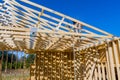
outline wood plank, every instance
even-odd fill
[[[117,41],[113,41],[112,43],[113,47],[112,45],[113,49],[113,52],[116,65],[117,74],[118,78],[118,80],[120,80],[120,70],[119,67],[120,69],[119,63],[120,65],[119,58],[119,54],[117,48],[118,50],[117,45],[115,42]]]
[[[112,48],[112,47],[110,43],[109,43],[108,47],[108,51],[110,66],[109,64],[111,73],[110,77],[111,75],[112,79],[112,80],[116,80],[115,75],[114,62],[113,55],[112,51],[113,53]]]
[[[94,27],[85,23],[72,18],[68,16],[62,14],[50,9],[45,7],[32,2],[27,0],[20,0],[26,3],[30,4],[39,8],[41,8],[50,12],[56,14],[60,16],[65,16],[65,18],[67,18],[73,21],[81,24],[88,27],[100,32],[107,35],[112,36],[112,35],[100,29]]]

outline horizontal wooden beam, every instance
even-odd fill
[[[38,30],[39,33],[45,33],[54,34],[65,35],[69,35],[74,36],[72,35],[77,36],[92,37],[99,37],[108,38],[112,38],[112,36],[107,36],[101,35],[89,34],[78,33],[72,32],[58,32],[45,30]]]

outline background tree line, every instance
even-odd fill
[[[35,55],[33,54],[26,54],[26,56],[24,55],[21,56],[20,54],[22,54],[22,52],[19,52],[18,54],[15,52],[12,53],[11,51],[0,51],[0,60],[2,60],[2,70],[5,70],[7,66],[7,69],[22,69],[23,67],[28,68],[29,68],[30,65],[34,63]],[[3,61],[2,59],[3,56]],[[24,52],[23,54],[25,54]]]

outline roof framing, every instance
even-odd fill
[[[65,51],[71,49],[71,48],[73,44],[76,50],[81,49],[82,49],[88,46],[97,44],[102,43],[107,39],[111,40],[112,39],[115,37],[111,34],[107,32],[90,25],[75,19],[68,16],[60,13],[53,10],[40,5],[36,3],[32,2],[28,0],[5,0],[4,3],[1,3],[0,18],[0,38],[1,38],[0,42],[1,44],[9,49],[22,50],[33,50],[37,51],[44,50],[56,50]],[[34,7],[38,8],[36,9],[32,8]]]

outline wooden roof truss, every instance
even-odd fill
[[[95,45],[97,45],[104,42],[106,39],[110,39],[111,40],[114,36],[102,30],[90,25],[75,19],[60,13],[53,10],[40,5],[36,3],[32,2],[28,0],[5,0],[3,4],[2,2],[0,5],[0,39],[0,45],[2,46],[1,49],[6,48],[6,49],[25,50],[33,50],[37,51],[46,50],[61,50],[59,51],[71,50],[73,44],[76,50],[83,49],[83,48]]]

